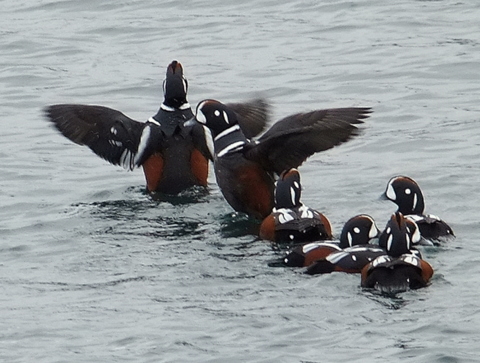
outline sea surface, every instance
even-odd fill
[[[434,362],[480,362],[480,187],[480,3],[476,1],[365,0],[271,1],[36,0],[2,0],[0,30],[0,362],[198,362],[207,363]],[[429,287],[388,297],[361,289],[359,275],[306,276],[298,269],[268,266],[284,254],[255,236],[257,224],[233,212],[222,197],[212,174],[207,194],[195,190],[180,197],[154,200],[146,194],[142,170],[129,172],[108,163],[57,133],[42,115],[44,106],[56,103],[104,104],[143,122],[158,111],[166,68],[173,59],[182,62],[189,85],[189,101],[193,106],[206,97],[234,103],[262,95],[272,104],[272,121],[293,113],[321,108],[359,106],[372,107],[374,112],[364,125],[360,136],[334,149],[312,156],[301,167],[304,203],[327,214],[338,236],[345,221],[358,213],[369,213],[382,229],[396,205],[380,199],[391,176],[402,174],[415,178],[424,192],[427,212],[438,215],[451,225],[458,238],[421,251],[436,271]]]

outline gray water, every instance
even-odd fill
[[[480,174],[480,44],[480,4],[476,1],[267,1],[200,1],[107,0],[103,1],[1,0],[0,5],[0,96],[2,176],[0,180],[0,360],[4,362],[381,362],[478,362],[480,325],[478,178]],[[417,180],[425,193],[427,212],[439,215],[450,223],[458,238],[439,247],[422,250],[436,272],[429,287],[387,298],[359,288],[359,275],[304,276],[300,270],[268,267],[268,262],[282,255],[255,237],[251,223],[231,212],[211,177],[209,194],[185,200],[154,201],[145,194],[142,170],[127,172],[111,165],[59,135],[41,115],[44,105],[64,102],[98,104],[115,108],[142,122],[155,113],[162,99],[161,86],[166,66],[174,59],[181,61],[190,84],[189,99],[193,105],[206,97],[232,103],[258,96],[269,97],[275,119],[297,112],[329,107],[370,106],[375,110],[359,137],[339,147],[312,157],[301,167],[304,203],[327,214],[338,236],[344,222],[357,213],[370,213],[383,228],[395,205],[378,199],[391,175],[404,174]]]

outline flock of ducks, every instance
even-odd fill
[[[131,170],[142,166],[145,176],[147,190],[151,193],[177,194],[194,186],[206,187],[210,160],[213,164],[217,183],[225,199],[235,211],[245,213],[261,222],[259,236],[264,239],[295,246],[281,262],[287,266],[305,267],[308,274],[319,274],[337,271],[362,274],[361,285],[389,292],[427,286],[434,270],[421,256],[415,246],[425,239],[437,239],[442,236],[454,236],[451,228],[437,217],[423,214],[424,200],[421,190],[413,179],[403,176],[392,178],[386,188],[385,197],[397,204],[399,210],[394,213],[381,234],[370,215],[355,216],[345,224],[339,242],[333,242],[332,230],[329,220],[321,213],[305,206],[300,201],[301,192],[300,175],[297,169],[311,154],[329,149],[346,141],[359,134],[358,126],[372,113],[369,108],[359,107],[324,109],[286,116],[264,131],[269,123],[267,103],[262,98],[247,102],[225,104],[213,99],[202,100],[194,113],[187,99],[188,83],[179,62],[173,61],[167,68],[164,84],[164,99],[157,113],[145,122],[135,121],[119,111],[97,105],[59,104],[45,108],[45,115],[59,132],[75,143],[89,147],[92,151],[112,164]],[[378,244],[371,244],[372,240],[378,238]]]

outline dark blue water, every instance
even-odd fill
[[[344,362],[477,362],[480,319],[478,277],[480,269],[478,181],[480,174],[480,86],[479,3],[464,1],[326,1],[168,2],[144,1],[5,1],[0,2],[0,96],[2,177],[0,181],[0,313],[0,360],[7,362]],[[279,253],[255,237],[255,226],[230,210],[211,177],[209,195],[199,193],[157,202],[145,194],[142,170],[128,172],[113,166],[57,134],[43,118],[41,109],[47,104],[67,102],[98,104],[118,109],[139,120],[145,120],[158,110],[165,67],[175,58],[184,64],[192,105],[207,97],[233,103],[263,94],[271,100],[275,120],[292,113],[327,107],[372,106],[375,112],[363,128],[361,136],[344,145],[311,158],[301,167],[304,203],[327,214],[338,236],[343,223],[354,214],[369,213],[383,227],[395,205],[378,199],[391,175],[404,174],[417,179],[426,197],[427,212],[441,216],[450,223],[458,238],[442,246],[422,251],[436,271],[430,287],[389,298],[361,290],[359,276],[339,274],[311,277],[296,270],[267,266]]]

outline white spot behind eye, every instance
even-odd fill
[[[116,131],[115,127],[112,126],[110,131],[111,131],[112,134],[116,135],[117,133],[117,129]]]
[[[393,235],[389,235],[387,242],[387,251],[390,251],[392,246],[393,239]]]
[[[185,78],[182,78],[183,85],[184,89],[184,92],[187,93],[187,84]]]
[[[406,189],[405,190],[405,194],[410,195],[411,194],[411,190],[408,188]]]
[[[292,204],[295,205],[295,200],[296,194],[294,189],[292,188],[290,188],[290,192]]]
[[[223,115],[224,119],[228,125],[230,123],[229,120],[227,113],[224,111],[223,110]]]
[[[354,227],[353,231],[357,234],[361,233],[360,232],[360,229],[358,227]]]
[[[220,111],[219,110],[215,110],[214,113],[214,115],[218,117],[219,115],[220,117]]]

